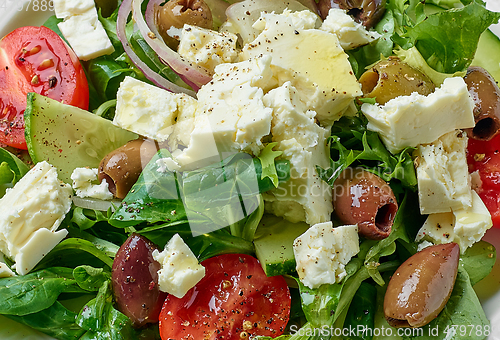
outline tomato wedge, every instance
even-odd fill
[[[467,156],[470,172],[478,171],[481,181],[481,186],[476,190],[488,209],[491,215],[494,227],[500,228],[500,134],[489,141],[482,141],[469,138]]]
[[[171,295],[167,296],[160,315],[160,333],[162,340],[174,339],[178,340],[185,339],[197,340],[208,339],[247,339],[251,336],[261,335],[275,337],[282,334],[289,319],[291,300],[289,290],[283,276],[267,277],[258,260],[251,256],[240,254],[226,254],[210,258],[202,262],[206,270],[206,276],[181,299],[175,297]]]
[[[21,149],[27,149],[24,133],[24,120],[23,116],[26,105],[26,96],[28,92],[35,92],[67,104],[87,109],[89,100],[89,93],[87,80],[82,66],[74,53],[55,32],[45,27],[26,26],[16,29],[0,40],[0,142]]]

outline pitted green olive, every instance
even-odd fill
[[[143,169],[157,151],[157,145],[153,140],[137,139],[131,141],[108,154],[101,161],[98,170],[98,177],[100,182],[104,179],[108,183],[109,189],[114,196],[121,199],[125,197],[133,185],[137,180]]]
[[[211,29],[213,28],[213,20],[211,11],[207,4],[202,0],[169,0],[166,4],[156,7],[156,20],[159,33],[167,44],[172,47],[177,45],[178,41],[167,34],[167,31],[172,27],[181,28],[186,24]]]
[[[362,74],[359,80],[362,86],[362,90],[365,98],[375,98],[377,102],[382,105],[386,103],[390,100],[399,96],[409,95],[414,92],[416,92],[422,95],[427,95],[435,91],[435,86],[427,76],[403,62],[398,58],[394,57],[390,57],[386,60],[381,61]]]
[[[467,135],[472,138],[480,140],[489,140],[499,133],[500,127],[500,89],[492,77],[485,69],[475,66],[468,68],[467,73],[464,79],[468,87],[468,90],[474,101],[475,105],[473,110],[475,119],[475,127],[470,129],[466,129]]]
[[[386,0],[320,0],[317,4],[322,19],[325,19],[328,13],[331,8],[340,8],[345,10],[368,29],[375,26],[380,20],[385,12],[386,4]]]
[[[412,256],[399,267],[392,277],[388,285],[384,300],[384,314],[389,324],[394,327],[422,327],[437,317],[446,304],[453,289],[457,274],[460,252],[457,242],[430,246]]]

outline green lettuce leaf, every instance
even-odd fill
[[[277,171],[275,165],[275,159],[281,155],[283,151],[274,151],[272,150],[277,143],[278,142],[269,143],[261,152],[257,158],[261,161],[262,169],[261,179],[268,177],[272,182],[275,187],[278,187],[279,181]]]

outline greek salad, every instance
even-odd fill
[[[34,330],[33,338],[84,339],[495,339],[500,332],[486,315],[473,287],[490,274],[496,262],[496,247],[482,239],[489,228],[500,228],[499,188],[500,102],[500,40],[487,29],[500,20],[500,14],[480,0],[373,0],[369,1],[319,0],[56,0],[20,2],[18,10],[43,11],[44,25],[13,27],[0,41],[0,320],[15,321]]]

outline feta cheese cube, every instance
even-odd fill
[[[185,24],[183,28],[178,49],[179,55],[195,64],[205,68],[213,75],[215,66],[224,63],[231,63],[236,61],[237,57],[236,44],[238,39],[236,35],[228,32],[219,32],[191,25]]]
[[[89,60],[104,55],[110,54],[114,52],[114,48],[101,22],[99,21],[97,11],[93,2],[90,8],[87,1],[82,1],[80,6],[74,7],[70,5],[65,8],[62,5],[60,16],[64,16],[65,20],[57,25],[60,30],[71,46],[78,58],[82,60]]]
[[[331,33],[336,34],[343,49],[348,50],[367,44],[379,38],[380,34],[375,31],[367,31],[363,25],[354,21],[354,20],[351,16],[347,14],[345,10],[338,8],[331,8],[327,16],[320,27],[321,30]]]
[[[53,0],[54,11],[57,18],[64,19],[71,16],[83,14],[96,7],[95,6],[94,0]]]
[[[462,254],[469,247],[480,240],[488,229],[492,227],[492,220],[489,212],[479,196],[475,191],[472,191],[472,206],[446,213],[430,214],[416,236],[416,241],[418,242],[423,240],[432,242],[436,244],[455,242],[459,244]]]
[[[263,194],[266,210],[278,216],[282,216],[292,222],[304,221],[311,225],[328,221],[333,210],[332,201],[332,190],[330,186],[319,178],[315,166],[328,167],[329,163],[329,154],[327,149],[326,140],[330,131],[315,124],[315,111],[304,111],[306,108],[298,97],[298,91],[288,82],[280,87],[272,90],[264,98],[264,103],[273,110],[273,118],[271,130],[273,141],[278,142],[276,149],[282,151],[282,158],[290,160],[291,170],[291,177],[288,181],[280,183],[279,187]]]
[[[332,222],[327,222],[314,225],[303,234],[294,240],[293,247],[294,254],[297,265],[296,269],[300,280],[304,285],[312,289],[317,288],[323,284],[332,284],[340,282],[346,275],[345,266],[350,260],[355,255],[359,252],[359,244],[358,229],[357,225],[351,225],[341,226],[334,228]]]
[[[205,268],[199,264],[197,259],[191,250],[182,239],[179,234],[175,234],[169,241],[162,252],[158,252],[158,250],[154,250],[153,254],[153,258],[161,264],[161,268],[158,272],[158,281],[160,290],[173,295],[178,298],[181,298],[205,276]]]
[[[393,153],[397,153],[407,147],[415,147],[419,144],[431,143],[444,134],[458,129],[474,127],[475,123],[473,111],[474,102],[469,93],[465,81],[460,77],[446,78],[442,86],[426,97],[415,92],[408,96],[401,96],[393,99],[383,105],[363,103],[361,110],[368,120],[368,129],[379,133],[380,137],[389,151]]]
[[[1,252],[0,255],[0,278],[11,277],[16,275],[9,267],[5,262],[4,257],[4,256]]]
[[[420,208],[421,214],[426,214],[448,212],[471,206],[472,197],[468,171],[468,166],[466,157],[467,139],[466,134],[458,130],[447,133],[433,143],[419,146],[415,152],[417,166],[416,171],[418,182],[418,189]]]
[[[294,26],[292,18],[286,15],[270,13],[263,13],[260,20],[265,22],[265,27],[261,34],[252,42],[244,46],[239,59],[253,58],[260,55],[272,55],[272,61],[271,65],[274,76],[281,85],[288,81],[297,89],[301,100],[308,108],[317,112],[317,118],[322,126],[331,126],[335,120],[339,119],[356,96],[362,95],[361,87],[353,73],[348,57],[340,45],[336,35],[316,29],[301,29]]]
[[[89,197],[104,200],[109,200],[113,198],[113,194],[109,190],[108,184],[106,180],[101,180],[103,181],[99,184],[92,183],[98,181],[98,168],[75,168],[71,176],[73,182],[72,186],[77,196],[82,198]]]
[[[0,199],[0,251],[16,261],[15,268],[17,273],[23,275],[29,272],[42,258],[51,249],[67,235],[67,231],[63,229],[57,232],[56,231],[71,206],[72,189],[70,185],[62,183],[57,177],[57,170],[48,163],[44,161],[38,163],[11,189]]]
[[[175,124],[185,120],[194,119],[197,103],[195,99],[183,93],[173,93],[127,76],[120,85],[117,95],[117,103],[115,116],[113,120],[114,124],[120,127],[150,138],[161,141],[167,140],[174,131]],[[174,140],[174,145],[187,139],[182,134],[176,133]],[[188,127],[192,124],[188,124],[184,128]]]

